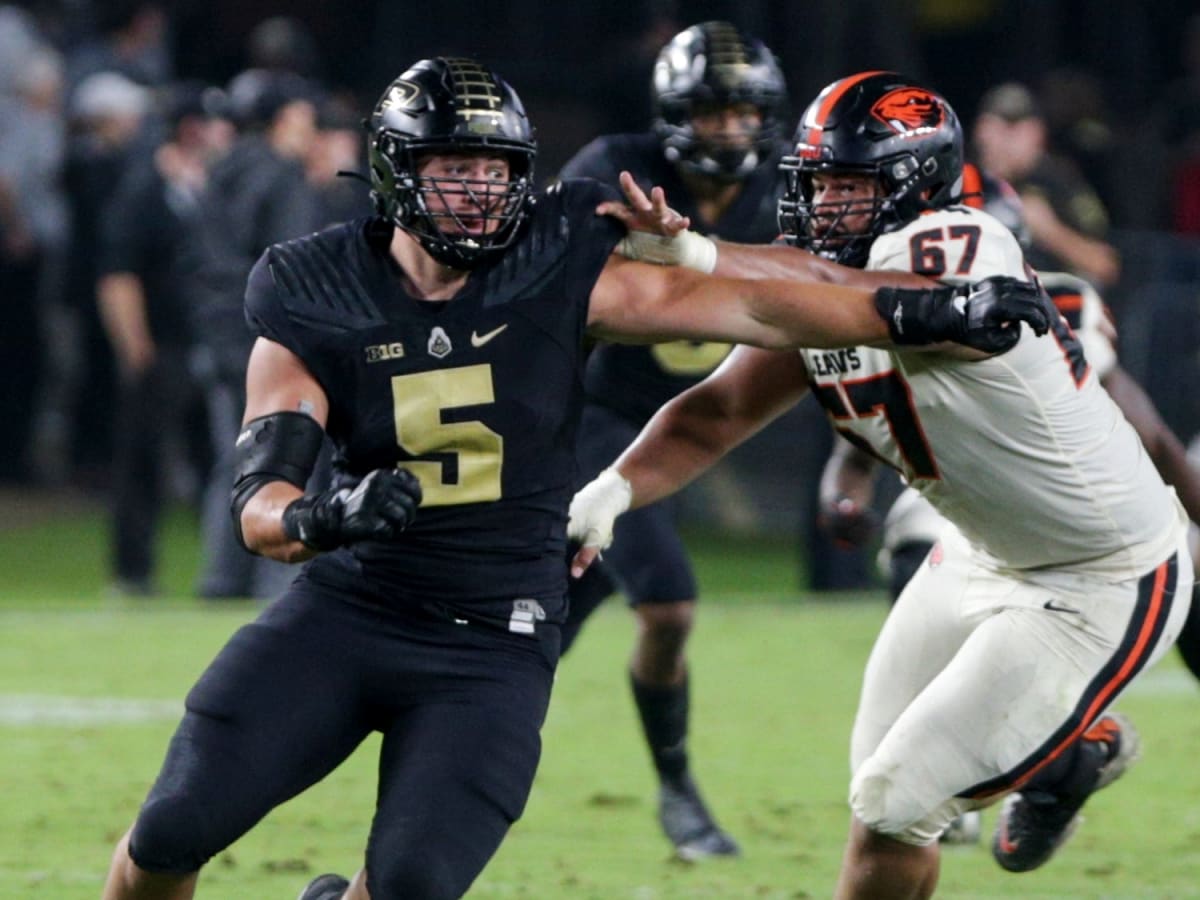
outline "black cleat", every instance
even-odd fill
[[[323,874],[310,882],[296,900],[340,900],[351,883],[345,878],[336,874]]]
[[[661,783],[659,795],[659,821],[664,831],[675,847],[675,856],[686,862],[693,862],[712,857],[732,857],[740,855],[740,848],[734,840],[718,826],[708,810],[694,782],[689,775],[684,775],[679,781]]]
[[[1045,864],[1073,832],[1079,821],[1078,812],[1091,795],[1119,778],[1137,758],[1140,750],[1140,739],[1131,722],[1119,713],[1102,715],[1080,739],[1091,745],[1098,762],[1093,787],[1076,797],[1059,797],[1044,791],[1033,790],[1014,793],[1007,797],[1000,812],[993,838],[992,853],[999,865],[1008,871],[1017,872],[1031,871]]]

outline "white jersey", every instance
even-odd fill
[[[833,351],[802,350],[813,389],[841,433],[894,467],[997,568],[1078,567],[1119,578],[1140,574],[1158,565],[1173,552],[1180,511],[1172,492],[1163,483],[1132,427],[1098,383],[1078,339],[1063,319],[1049,335],[1038,339],[1026,326],[1018,346],[1003,354],[980,361],[957,360],[942,354],[860,347]],[[1013,234],[988,214],[963,206],[928,213],[874,242],[867,268],[929,272],[946,281],[975,281],[994,275],[1028,277],[1023,256]]]
[[[1109,328],[1104,327],[1108,318],[1102,299],[1092,286],[1080,277],[1064,272],[1039,272],[1038,277],[1083,346],[1085,358],[1098,379],[1103,380],[1117,364],[1117,356]],[[909,487],[894,501],[884,520],[880,566],[886,575],[889,554],[905,543],[916,542],[933,544],[947,526],[947,521],[915,490]],[[1200,532],[1196,532],[1196,546],[1200,549]],[[1196,459],[1200,461],[1200,444],[1197,444]]]

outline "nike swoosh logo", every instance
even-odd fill
[[[1069,607],[1056,605],[1053,600],[1048,600],[1043,604],[1043,608],[1052,611],[1075,614],[1079,614],[1078,610]]]
[[[997,842],[1000,850],[1006,854],[1012,854],[1018,849],[1021,839],[1011,840],[1009,836],[1007,820],[1002,818],[1000,822],[1000,829],[997,838]]]
[[[471,345],[476,348],[482,347],[508,328],[508,324],[504,324],[480,336],[473,330],[470,336]]]

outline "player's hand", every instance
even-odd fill
[[[356,486],[330,490],[314,495],[307,495],[292,502],[283,513],[284,532],[291,538],[317,550],[326,550],[363,540],[393,541],[411,522],[422,499],[421,483],[405,469],[379,469],[371,472]]]
[[[581,577],[586,570],[612,542],[614,525],[617,518],[629,508],[632,498],[632,488],[628,481],[613,468],[607,468],[576,493],[569,506],[567,532],[568,539],[578,542],[582,545],[571,561],[571,576],[577,578]]]
[[[717,246],[708,238],[687,230],[691,220],[669,207],[662,187],[654,186],[648,197],[627,170],[620,173],[620,179],[628,204],[617,201],[607,201],[597,206],[597,213],[619,219],[629,232],[616,246],[615,252],[628,259],[659,265],[677,265],[708,273],[712,272],[717,263]]]
[[[1003,276],[996,276],[973,284],[921,289],[881,288],[876,292],[875,303],[878,312],[887,321],[892,340],[896,345],[920,345],[952,341],[992,354],[1002,353],[1012,348],[1021,337],[1020,322],[1026,322],[1038,336],[1044,335],[1060,316],[1050,298],[1038,284]]]
[[[658,265],[677,265],[710,274],[717,265],[717,245],[708,238],[687,230],[690,220],[669,207],[662,188],[652,187],[649,197],[643,192],[629,172],[623,171],[619,177],[629,205],[616,201],[606,201],[597,207],[597,213],[619,219],[629,232],[617,245],[614,251],[628,259]]]
[[[618,177],[627,202],[606,201],[598,205],[596,212],[600,215],[607,215],[621,221],[630,232],[644,232],[667,238],[671,238],[687,229],[691,220],[668,206],[664,190],[658,186],[653,186],[648,197],[629,171],[622,171]]]
[[[823,505],[818,514],[818,523],[838,546],[844,548],[860,547],[866,544],[878,531],[880,524],[879,516],[873,509],[859,505],[856,501],[843,495],[836,498],[831,502]]]

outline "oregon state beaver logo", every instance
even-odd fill
[[[874,104],[871,110],[872,115],[887,125],[890,129],[903,136],[925,134],[937,129],[945,121],[945,108],[940,98],[921,88],[906,87],[888,92]]]

